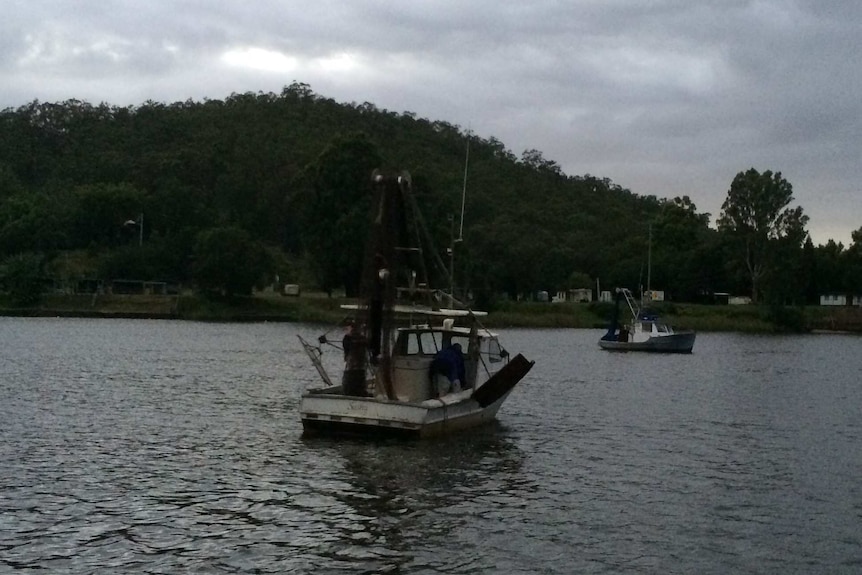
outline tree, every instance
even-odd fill
[[[304,240],[308,251],[314,258],[321,288],[331,293],[334,288],[343,286],[348,296],[355,296],[358,292],[368,228],[371,203],[371,175],[374,169],[380,167],[382,160],[376,147],[364,133],[356,133],[346,137],[336,137],[323,151],[309,170],[312,174],[309,192],[304,195],[306,207]]]
[[[759,301],[760,282],[773,266],[778,265],[776,256],[785,239],[794,243],[800,249],[805,236],[804,227],[808,220],[800,208],[786,208],[793,199],[791,184],[781,176],[780,172],[774,173],[768,170],[762,173],[752,168],[747,171],[738,173],[732,182],[727,197],[722,205],[722,212],[717,222],[719,230],[727,234],[736,248],[737,257],[741,260],[748,274],[753,302]]]
[[[87,247],[93,244],[112,247],[128,243],[136,235],[123,223],[133,218],[136,219],[143,210],[143,192],[128,184],[99,184],[77,187],[71,200],[75,202],[73,210],[74,228],[71,241],[75,247]]]
[[[699,235],[708,227],[710,213],[699,214],[695,205],[687,195],[681,198],[677,196],[671,200],[660,200],[659,205],[661,210],[655,221],[653,228],[653,239],[659,244],[676,245],[677,248],[696,244]]]
[[[687,195],[669,200],[659,200],[660,210],[652,223],[652,285],[669,291],[674,299],[693,301],[701,291],[711,291],[709,283],[705,284],[701,271],[704,267],[702,247],[707,241],[708,227],[710,214],[699,214],[695,205]]]
[[[538,171],[546,171],[555,174],[560,175],[562,172],[558,164],[553,161],[545,159],[541,151],[533,149],[523,151],[521,160],[525,165]]]
[[[845,284],[848,294],[858,294],[862,289],[862,227],[851,233],[852,243],[844,255],[846,273],[845,276]]]
[[[816,277],[818,290],[820,294],[835,294],[840,293],[843,289],[843,262],[846,256],[846,251],[842,243],[830,239],[826,244],[820,245],[815,249],[816,259]]]
[[[42,268],[44,259],[42,255],[34,253],[21,253],[6,259],[0,269],[0,279],[13,304],[26,306],[36,304],[41,298],[41,290]]]
[[[574,271],[569,275],[568,282],[568,287],[573,289],[590,288],[594,285],[593,280],[586,273],[579,271]]]
[[[820,282],[819,282],[816,252],[813,242],[809,236],[806,240],[803,246],[803,252],[801,272],[801,280],[805,303],[810,305],[818,303],[819,289]]]
[[[194,251],[193,277],[199,289],[206,292],[220,292],[229,297],[235,295],[250,295],[254,286],[259,283],[270,270],[270,261],[264,248],[245,231],[235,227],[225,227],[206,230],[198,235]]]

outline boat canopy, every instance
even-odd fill
[[[414,306],[402,304],[396,304],[392,306],[392,311],[397,314],[414,315],[423,315],[439,317],[466,317],[470,316],[481,317],[486,316],[488,312],[468,309],[456,309],[444,308],[434,309],[424,306]],[[355,304],[341,304],[341,309],[354,311],[367,309],[367,305]]]
[[[642,321],[657,322],[659,318],[658,314],[652,310],[645,309],[641,310],[637,317],[638,321]]]

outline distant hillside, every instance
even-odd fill
[[[310,284],[323,290],[355,287],[368,208],[368,181],[373,168],[411,172],[420,204],[441,250],[450,244],[453,226],[450,217],[458,221],[468,145],[467,186],[463,241],[456,247],[455,272],[459,285],[481,299],[582,287],[645,286],[648,270],[652,286],[679,300],[694,300],[702,293],[745,289],[727,267],[715,233],[687,198],[673,200],[639,196],[603,177],[567,175],[537,150],[526,151],[519,157],[494,138],[469,134],[456,125],[376,108],[372,103],[339,103],[314,93],[304,84],[292,84],[278,94],[233,94],[225,99],[167,104],[150,101],[128,108],[74,101],[32,104],[0,113],[0,258],[37,253],[44,274],[65,280],[83,277],[155,279],[188,283],[212,254],[200,235],[215,228],[237,230],[267,254],[260,265],[257,283],[286,280]],[[649,224],[652,228],[651,270],[647,269]]]

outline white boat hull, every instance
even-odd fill
[[[384,397],[361,397],[344,395],[340,386],[308,391],[302,395],[300,411],[304,432],[311,433],[367,435],[390,435],[421,438],[443,435],[484,424],[494,419],[499,409],[514,387],[534,365],[519,355],[476,390],[470,389],[423,401],[409,402],[388,399]]]
[[[624,341],[600,340],[599,344],[602,349],[613,351],[635,351],[661,353],[691,353],[694,345],[696,335],[695,332],[677,332],[667,335],[650,337],[642,341]]]
[[[304,431],[311,433],[372,435],[377,434],[411,437],[429,437],[442,435],[480,425],[494,419],[508,392],[495,402],[483,408],[470,395],[469,391],[419,403],[406,403],[379,398],[366,398],[338,395],[339,388],[335,388],[332,394],[307,394],[302,397],[301,414]]]

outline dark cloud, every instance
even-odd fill
[[[233,92],[279,91],[294,80],[310,84],[314,92],[345,102],[371,102],[381,108],[442,120],[501,141],[517,155],[527,149],[539,149],[568,173],[606,176],[639,194],[669,197],[688,194],[701,210],[717,216],[733,175],[750,167],[780,171],[793,183],[797,200],[811,217],[809,227],[817,243],[833,238],[849,243],[850,231],[862,227],[858,193],[862,66],[857,58],[862,5],[854,0],[579,0],[518,3],[442,1],[399,3],[377,0],[299,2],[268,0],[253,3],[171,2],[16,2],[0,23],[0,107],[71,98],[125,105],[151,100],[166,101],[225,97]]]

